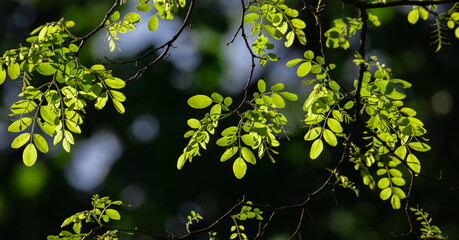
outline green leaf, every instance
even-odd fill
[[[42,136],[38,134],[34,134],[33,141],[35,145],[38,150],[44,153],[47,153],[49,149],[46,141]]]
[[[0,65],[0,85],[3,83],[6,78],[6,72],[3,68],[1,64]]]
[[[146,3],[142,3],[138,5],[137,4],[136,8],[138,11],[143,12],[147,12],[151,9],[151,5]],[[113,21],[115,21],[114,19]]]
[[[59,119],[58,117],[51,108],[50,106],[42,106],[40,109],[40,114],[43,120],[48,123],[52,125],[58,125],[59,123]]]
[[[226,97],[224,100],[224,104],[228,107],[232,104],[232,98],[230,97]]]
[[[277,84],[271,87],[271,91],[276,92],[276,91],[280,91],[284,89],[284,85],[281,83],[277,83]]]
[[[256,143],[256,141],[255,141],[253,136],[249,134],[245,134],[241,136],[241,140],[247,145],[251,147],[253,147]]]
[[[378,182],[378,186],[380,189],[384,189],[388,187],[390,184],[389,178],[385,177],[386,178],[381,178]]]
[[[334,132],[336,133],[340,133],[344,130],[343,129],[341,125],[340,122],[333,118],[328,118],[327,123],[328,127]]]
[[[312,62],[305,62],[303,63],[298,67],[297,72],[298,77],[303,77],[307,75],[310,71],[312,66],[311,63]]]
[[[328,129],[324,129],[323,136],[324,136],[324,140],[330,145],[332,146],[336,146],[337,144],[337,139],[334,133]]]
[[[297,58],[298,59],[293,59],[288,62],[287,62],[286,66],[289,67],[290,67],[294,66],[303,61],[303,59]]]
[[[185,155],[186,157],[186,153],[182,153],[180,157],[178,158],[177,165],[177,169],[180,170],[183,166],[186,160]]]
[[[260,93],[264,93],[266,90],[266,84],[264,80],[262,79],[260,79],[257,83],[257,87]]]
[[[27,128],[32,122],[32,118],[25,117],[15,121],[8,127],[8,131],[11,132],[20,132]]]
[[[256,21],[258,18],[259,20],[259,14],[257,13],[251,13],[244,16],[244,22],[247,23],[252,23]]]
[[[389,199],[389,198],[392,194],[392,189],[390,188],[387,188],[383,189],[380,193],[380,197],[382,200],[386,200]]]
[[[224,136],[231,136],[237,133],[237,132],[239,128],[235,126],[230,126],[232,127],[229,127],[222,131],[221,135]]]
[[[280,31],[273,27],[269,25],[264,24],[263,26],[267,34],[271,36],[273,38],[277,40],[280,40],[281,39],[283,35]]]
[[[412,9],[414,10],[410,11],[407,17],[409,23],[414,24],[418,21],[419,17],[419,13],[418,9]]]
[[[29,143],[25,148],[23,152],[23,160],[24,164],[28,167],[33,166],[37,159],[37,151],[35,147],[32,143]]]
[[[19,77],[20,73],[20,67],[18,63],[16,62],[11,63],[8,67],[8,69],[7,71],[10,78],[14,80],[15,79]]]
[[[111,21],[115,21],[119,20],[120,16],[120,15],[119,11],[117,11],[113,12],[113,13],[110,17]]]
[[[99,95],[99,96],[96,100],[95,104],[95,108],[99,110],[103,108],[106,104],[108,99],[108,95],[107,92],[104,92]]]
[[[43,75],[48,76],[53,74],[57,71],[57,67],[50,63],[46,62],[38,65],[37,70],[41,75]]]
[[[304,29],[306,26],[305,22],[300,19],[292,19],[291,22],[294,28],[300,29]]]
[[[253,153],[249,148],[243,147],[241,150],[242,157],[246,160],[244,161],[246,161],[252,164],[256,164],[256,159]]]
[[[194,118],[189,119],[187,120],[187,124],[192,128],[194,129],[198,129],[201,125],[200,121]]]
[[[115,109],[121,114],[123,114],[125,111],[125,109],[122,103],[115,99],[112,99]]]
[[[238,151],[238,147],[234,147],[236,146],[228,148],[227,148],[223,154],[222,155],[220,159],[221,162],[223,162],[229,159],[234,156],[237,152]]]
[[[156,15],[153,15],[149,18],[148,23],[148,29],[152,32],[156,31],[156,30],[158,26],[158,19]]]
[[[296,101],[298,100],[298,96],[295,94],[288,92],[281,92],[280,94],[281,96],[289,101]]]
[[[286,36],[285,41],[284,43],[285,47],[289,48],[293,44],[295,36],[294,31],[290,31]]]
[[[125,95],[122,93],[118,91],[114,90],[109,90],[109,92],[111,95],[114,101],[115,100],[116,100],[120,102],[124,102],[126,99]]]
[[[118,78],[109,78],[104,80],[105,84],[111,88],[116,89],[120,89],[124,87],[125,87],[125,83],[122,79]]]
[[[137,13],[131,12],[126,15],[124,19],[130,23],[132,24],[136,24],[136,23],[140,22],[141,17]]]
[[[30,140],[30,133],[23,133],[21,134],[15,138],[11,144],[11,148],[16,149],[21,147],[25,144]]]
[[[316,127],[312,129],[311,129],[305,134],[304,139],[304,140],[309,141],[311,141],[317,138],[320,134],[322,130],[322,128],[320,127]]]
[[[211,94],[211,98],[215,101],[220,103],[223,102],[224,99],[223,96],[218,93],[215,93],[215,92]]]
[[[243,158],[239,157],[238,157],[233,164],[233,172],[237,179],[242,179],[246,173],[247,167],[247,166]]]
[[[106,213],[111,219],[116,220],[120,220],[121,218],[121,217],[118,211],[114,209],[106,209],[105,213],[106,211]]]
[[[20,100],[16,102],[11,106],[11,111],[15,114],[23,114],[28,113],[34,110],[37,106],[37,104],[32,100]]]
[[[420,162],[415,155],[410,153],[407,157],[407,164],[410,169],[410,171],[414,172],[417,175],[419,172],[420,174],[421,166]]]
[[[274,92],[271,96],[272,102],[277,108],[283,108],[285,107],[285,103],[282,97],[279,95],[275,93]]]
[[[431,148],[428,144],[420,142],[412,142],[408,143],[408,146],[412,149],[416,151],[423,152],[429,151]]]
[[[394,194],[391,198],[391,204],[394,210],[395,209],[400,209],[401,205],[400,198],[395,195]]]
[[[202,109],[207,107],[211,105],[212,103],[212,99],[209,97],[205,95],[196,95],[190,98],[189,98],[187,102],[190,107],[197,109]]]
[[[315,159],[322,153],[323,149],[323,143],[321,139],[316,139],[313,143],[311,147],[310,154],[310,158],[314,160]]]

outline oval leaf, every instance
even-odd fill
[[[38,150],[44,153],[47,153],[49,149],[46,141],[42,136],[38,134],[34,134],[33,141],[35,145]]]
[[[150,17],[148,21],[148,29],[152,32],[156,31],[156,30],[158,26],[158,19],[156,15],[154,15]]]
[[[202,109],[207,107],[211,105],[212,103],[212,99],[209,97],[205,95],[196,95],[192,97],[191,97],[187,102],[190,107],[197,109]]]
[[[28,167],[32,166],[36,162],[37,156],[37,151],[35,147],[32,143],[29,143],[26,147],[23,152],[23,160],[24,164]]]
[[[16,149],[21,147],[29,141],[30,137],[30,133],[23,133],[16,137],[11,144],[11,148],[12,148]]]
[[[233,172],[236,177],[236,178],[241,179],[243,178],[246,172],[247,168],[247,166],[243,158],[239,157],[240,158],[237,158],[233,164]]]
[[[316,139],[313,143],[311,147],[310,154],[310,158],[314,160],[315,159],[320,155],[323,150],[323,141],[320,139]]]

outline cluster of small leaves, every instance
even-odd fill
[[[356,32],[362,29],[363,23],[361,18],[350,18],[349,17],[342,19],[337,19],[333,20],[331,28],[325,32],[324,36],[327,38],[326,43],[327,48],[336,48],[340,47],[345,50],[349,48],[350,45],[348,39],[356,34]],[[368,17],[369,22],[373,26],[377,27],[381,25],[377,16],[370,13],[369,12]]]
[[[164,20],[173,20],[173,15],[171,12],[177,13],[179,8],[185,6],[186,2],[185,0],[153,0],[155,1],[147,0],[138,0],[138,4],[136,7],[137,10],[141,12],[147,12],[154,8],[155,14],[150,17],[148,21],[148,29],[152,32],[156,31],[158,24],[158,16]]]
[[[141,18],[138,14],[133,12],[129,13],[122,19],[120,19],[120,12],[116,11],[112,13],[109,19],[106,20],[104,28],[107,33],[105,40],[109,42],[109,47],[110,51],[114,51],[116,49],[121,50],[117,44],[117,41],[121,38],[117,37],[118,33],[126,33],[127,31],[131,31],[135,29],[135,25],[140,22]]]
[[[354,183],[349,180],[348,177],[345,176],[340,174],[339,173],[336,169],[334,170],[328,169],[330,172],[334,174],[336,181],[332,184],[340,186],[345,189],[348,189],[353,190],[357,197],[359,196],[359,191],[356,187]]]
[[[93,209],[79,212],[65,219],[61,226],[63,228],[71,224],[73,232],[65,230],[61,231],[58,235],[51,235],[47,237],[47,240],[77,240],[84,239],[88,237],[96,234],[95,230],[93,229],[87,232],[82,232],[83,223],[95,223],[100,227],[111,220],[121,220],[120,212],[110,207],[124,205],[121,201],[113,201],[108,198],[110,197],[99,197],[97,194],[92,197],[92,203]],[[108,230],[101,235],[97,235],[94,239],[101,240],[114,240],[118,239],[117,235],[118,231],[116,230]]]
[[[55,145],[62,141],[63,147],[68,153],[74,141],[73,133],[80,134],[87,100],[95,100],[95,109],[102,109],[110,96],[115,107],[120,113],[124,113],[124,107],[122,103],[126,98],[122,93],[113,89],[119,89],[125,87],[125,81],[112,76],[111,71],[107,70],[101,65],[95,65],[88,69],[79,63],[78,59],[74,56],[80,51],[75,42],[79,40],[71,34],[68,29],[74,25],[73,21],[61,21],[48,23],[35,29],[27,40],[31,47],[22,46],[19,48],[6,51],[0,59],[0,84],[6,79],[6,72],[11,79],[20,79],[22,84],[22,92],[18,95],[22,99],[12,104],[10,116],[14,116],[13,122],[7,129],[11,132],[22,132],[29,128],[29,131],[21,134],[15,138],[11,145],[12,148],[19,148],[26,145],[23,154],[23,161],[26,166],[32,166],[37,158],[37,149],[45,154],[49,150],[48,143],[36,129],[37,124],[42,132],[54,138],[53,144]],[[3,70],[5,65],[7,70]]]
[[[266,54],[264,50],[272,50],[275,46],[267,41],[268,39],[263,33],[265,33],[274,39],[279,40],[285,35],[284,45],[288,48],[292,45],[296,36],[300,43],[304,45],[306,44],[306,38],[303,30],[306,26],[305,22],[298,18],[300,12],[285,5],[283,0],[268,0],[266,1],[251,1],[247,11],[252,12],[244,15],[244,22],[247,23],[253,24],[251,30],[251,36],[257,36],[252,45],[252,47],[255,53],[260,56],[260,65],[265,65],[268,60],[273,61],[277,61],[277,56],[273,53]]]
[[[192,209],[191,214],[192,215],[187,216],[188,222],[186,224],[186,229],[188,233],[190,233],[190,229],[188,228],[193,224],[193,220],[196,224],[197,223],[204,218],[199,214],[194,211]]]
[[[372,187],[373,186],[373,179],[368,176],[366,168],[372,166],[376,161],[379,168],[377,175],[382,177],[378,182],[378,187],[382,190],[380,195],[381,199],[385,200],[391,197],[391,204],[394,209],[400,208],[400,199],[405,199],[405,194],[400,187],[405,186],[405,181],[402,177],[401,171],[395,168],[402,162],[407,167],[411,174],[417,175],[421,169],[421,164],[412,151],[424,152],[430,150],[430,146],[424,142],[429,141],[423,137],[426,132],[422,122],[416,118],[416,112],[412,109],[408,107],[404,107],[402,100],[406,95],[398,89],[405,89],[412,86],[409,82],[399,79],[392,78],[391,70],[382,64],[377,63],[367,63],[369,68],[373,66],[378,67],[373,75],[369,72],[364,72],[360,94],[364,112],[369,117],[366,122],[366,126],[373,133],[363,139],[369,140],[368,148],[366,152],[363,156],[358,153],[354,160],[357,164],[356,169],[361,169],[361,173],[364,178],[364,183]],[[355,62],[360,64],[362,60],[360,59]],[[354,87],[357,87],[357,80]]]
[[[244,221],[248,219],[255,219],[262,222],[263,218],[262,216],[263,212],[258,208],[253,208],[252,205],[251,207],[252,203],[251,201],[247,201],[239,213],[231,216],[231,219],[232,217],[234,223],[230,230],[231,232],[230,239],[234,239],[237,238],[240,240],[248,240],[247,236],[243,231],[245,230],[244,226],[238,223],[238,221]]]
[[[446,26],[450,29],[452,29],[459,24],[459,3],[455,3],[449,10],[445,12],[437,13],[437,5],[421,6],[413,6],[411,11],[408,13],[407,18],[408,22],[412,24],[416,24],[420,19],[426,21],[431,14],[434,18],[435,22],[434,23],[435,28],[432,32],[433,44],[437,45],[436,53],[440,50],[443,45],[448,45],[449,43],[447,41],[448,38],[445,32],[447,29],[444,24],[446,21]],[[459,39],[459,26],[455,30],[455,37]]]
[[[275,135],[284,132],[284,125],[287,124],[287,120],[283,114],[278,111],[286,106],[284,99],[291,101],[295,101],[298,99],[297,95],[283,90],[284,86],[281,82],[271,87],[271,91],[267,92],[265,80],[260,79],[257,84],[259,92],[255,92],[253,100],[246,102],[253,107],[253,110],[248,110],[244,113],[240,115],[241,119],[237,126],[231,126],[222,131],[222,137],[217,140],[216,144],[222,147],[226,147],[226,151],[221,156],[221,162],[226,161],[239,153],[233,164],[233,173],[239,180],[245,175],[247,168],[246,162],[252,164],[256,164],[256,158],[252,150],[256,151],[260,160],[266,153],[274,164],[275,161],[272,155],[279,153],[272,148],[278,147],[280,144]]]
[[[229,115],[230,114],[222,115],[222,111],[229,111],[229,107],[232,103],[232,97],[223,98],[219,93],[213,93],[210,97],[203,95],[196,95],[188,99],[188,105],[193,108],[198,109],[203,109],[208,107],[214,103],[209,113],[207,113],[203,119],[199,120],[194,118],[188,119],[187,124],[193,129],[188,131],[184,135],[185,138],[191,138],[177,162],[177,168],[180,170],[188,159],[191,163],[194,156],[200,156],[200,148],[206,149],[206,145],[209,143],[210,137],[209,133],[213,135],[220,119]]]
[[[421,229],[421,234],[420,238],[423,239],[447,239],[447,238],[442,232],[439,227],[436,226],[431,224],[432,218],[429,218],[429,213],[425,212],[422,208],[421,210],[418,205],[416,208],[411,207],[410,210],[417,216],[416,220],[422,225]]]
[[[303,82],[306,84],[318,82],[303,105],[303,110],[307,113],[304,122],[310,127],[304,138],[307,141],[314,141],[310,151],[310,158],[315,159],[319,157],[323,150],[323,139],[331,146],[337,146],[338,141],[336,137],[344,137],[343,131],[342,122],[350,118],[346,111],[354,106],[352,100],[345,104],[343,108],[338,104],[345,97],[340,92],[340,87],[338,83],[331,79],[330,72],[335,66],[334,64],[326,65],[324,59],[320,56],[314,57],[314,53],[309,50],[304,53],[304,59],[296,59],[290,60],[287,64],[288,68],[300,64],[297,69],[297,75],[304,78],[309,72],[315,74],[315,79]]]

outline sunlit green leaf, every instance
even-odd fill
[[[125,83],[122,79],[118,78],[109,78],[104,80],[105,84],[111,88],[116,89],[120,89],[124,87],[125,87]]]
[[[259,14],[257,13],[250,13],[244,16],[244,22],[247,23],[252,23],[256,21],[258,18],[259,20]]]
[[[3,83],[6,78],[6,72],[1,65],[0,63],[0,85]]]
[[[238,151],[238,148],[234,146],[234,147],[227,148],[223,154],[222,155],[220,159],[221,162],[223,162],[229,159],[235,155]]]
[[[290,31],[286,36],[285,41],[284,43],[285,47],[289,48],[293,44],[295,36],[294,31]]]
[[[324,136],[324,140],[330,145],[332,146],[336,146],[337,144],[337,139],[334,133],[328,129],[324,129],[323,136]]]
[[[243,147],[241,150],[242,157],[246,160],[244,161],[246,161],[252,164],[256,164],[256,159],[253,153],[249,148]]]
[[[391,204],[393,209],[400,209],[401,205],[400,198],[398,196],[394,195],[391,198]]]
[[[410,11],[407,17],[409,23],[414,24],[418,21],[419,17],[419,13],[418,9],[414,9]]]
[[[316,139],[313,143],[310,150],[310,157],[311,159],[315,159],[322,153],[323,149],[323,143],[321,139]]]
[[[279,95],[275,93],[274,92],[271,96],[272,102],[272,104],[276,106],[278,108],[283,108],[285,107],[285,103],[282,97]]]
[[[293,59],[287,62],[286,66],[289,67],[295,66],[297,64],[303,61],[303,59],[297,58],[298,59]]]
[[[152,32],[156,31],[156,30],[158,26],[158,19],[156,15],[153,15],[149,18],[148,23],[148,29]]]
[[[10,124],[9,128],[8,126],[8,131],[11,132],[20,132],[27,128],[32,122],[32,118],[25,117],[20,119],[19,119]]]
[[[116,220],[120,220],[121,218],[121,217],[118,211],[114,209],[106,209],[105,213],[106,211],[106,213],[111,219]]]
[[[386,200],[389,199],[389,198],[392,194],[392,189],[390,188],[387,188],[383,189],[380,193],[380,197],[382,200]]]
[[[194,118],[190,118],[192,119],[188,119],[187,123],[191,128],[196,129],[200,127],[201,125],[200,121]]]
[[[37,71],[41,74],[46,76],[54,74],[57,70],[58,68],[54,65],[50,63],[46,62],[39,64],[37,68]]]
[[[408,166],[410,169],[410,171],[414,172],[416,174],[420,173],[421,167],[420,161],[419,161],[415,155],[410,153],[407,157],[406,161]]]
[[[239,157],[234,161],[233,166],[233,172],[237,179],[242,179],[246,173],[247,167],[246,163],[245,162],[242,157]]]
[[[280,91],[284,89],[284,84],[280,83],[279,83],[275,84],[275,85],[271,87],[271,91],[275,92]]]
[[[317,138],[320,134],[322,130],[322,128],[320,127],[316,127],[311,129],[305,134],[304,139],[304,140],[309,141],[311,141]]]
[[[306,62],[302,63],[298,68],[297,71],[297,76],[299,77],[303,77],[305,76],[310,72],[311,68],[311,62]]]
[[[122,103],[115,99],[112,99],[115,109],[121,114],[123,114],[125,111],[125,109]]]
[[[266,90],[266,84],[264,80],[262,79],[260,79],[257,83],[257,87],[260,92],[260,93],[264,93]]]
[[[14,62],[9,65],[7,70],[8,74],[9,77],[14,80],[15,79],[19,77],[20,73],[20,67],[18,63],[16,62]]]
[[[343,129],[341,125],[340,122],[333,118],[328,118],[327,123],[328,127],[334,132],[336,133],[340,133],[344,130]]]
[[[21,147],[25,144],[30,140],[30,133],[23,133],[21,134],[15,138],[11,144],[11,148],[16,149]]]
[[[25,148],[23,152],[23,160],[24,164],[28,167],[33,166],[37,159],[37,151],[35,147],[32,143],[29,143]]]
[[[423,152],[429,151],[431,148],[428,144],[420,142],[412,142],[408,143],[408,146],[412,149],[416,151]]]
[[[212,103],[212,99],[209,97],[205,95],[196,95],[190,98],[189,98],[187,102],[190,107],[197,109],[202,109],[207,107],[211,105]]]
[[[126,15],[124,19],[130,23],[135,24],[139,22],[141,18],[137,13],[131,12]]]
[[[42,136],[38,134],[34,134],[33,137],[33,141],[35,145],[38,150],[44,153],[47,153],[49,149],[46,141]]]

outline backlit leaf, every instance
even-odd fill
[[[125,111],[125,109],[122,103],[117,100],[113,99],[112,99],[115,109],[121,114],[123,114]]]
[[[327,123],[327,124],[332,131],[336,133],[340,133],[344,130],[343,129],[341,125],[340,122],[333,118],[328,118]]]
[[[264,80],[262,79],[260,79],[257,83],[258,91],[259,89],[260,93],[264,93],[266,90],[266,84]]]
[[[23,133],[21,134],[15,138],[11,144],[11,148],[16,149],[21,147],[25,144],[30,140],[30,133]]]
[[[380,197],[382,200],[386,200],[389,199],[389,198],[392,194],[392,189],[390,188],[387,188],[383,189],[380,193]]]
[[[412,149],[416,151],[423,152],[429,151],[431,148],[428,144],[420,142],[412,142],[408,143],[408,146]]]
[[[125,87],[125,83],[122,79],[118,78],[109,78],[104,80],[105,84],[111,88],[116,89],[120,89],[124,87]]]
[[[278,108],[283,108],[285,107],[285,103],[283,99],[280,95],[274,93],[271,95],[272,103]]]
[[[287,46],[287,48],[291,46],[292,46],[292,45],[294,41],[295,36],[294,31],[290,31],[286,36],[284,44],[286,48]]]
[[[259,20],[259,14],[257,13],[251,13],[244,16],[244,22],[247,23],[252,23],[256,21],[258,18]]]
[[[57,67],[50,63],[46,62],[38,65],[37,70],[41,75],[45,75],[46,76],[54,74],[57,70]]]
[[[129,22],[133,24],[135,24],[139,22],[141,18],[137,13],[131,12],[126,15],[124,19]]]
[[[238,157],[233,164],[233,172],[237,179],[242,179],[246,173],[247,167],[247,166],[243,158],[239,157]]]
[[[20,67],[18,63],[16,62],[11,63],[8,67],[8,71],[7,69],[8,75],[9,77],[14,80],[15,79],[19,77],[20,73]]]
[[[420,162],[414,154],[409,154],[406,159],[408,167],[410,168],[410,171],[414,172],[416,174],[420,173],[421,167]]]
[[[419,11],[416,9],[412,9],[414,10],[410,11],[407,17],[409,23],[414,24],[418,21],[419,17]]]
[[[121,217],[118,211],[114,209],[106,209],[105,213],[106,211],[106,213],[111,219],[116,220],[120,220],[121,218]]]
[[[6,72],[0,64],[0,85],[3,83],[6,78]]]
[[[313,143],[310,150],[310,157],[311,159],[315,159],[322,153],[323,149],[323,143],[321,139],[316,139]]]
[[[47,153],[49,149],[46,141],[42,136],[38,134],[34,134],[33,141],[35,145],[38,150],[44,153]]]
[[[35,147],[32,143],[29,143],[26,147],[23,152],[23,160],[24,164],[28,167],[32,166],[36,162],[37,156],[37,151]]]
[[[211,105],[212,103],[212,99],[209,97],[205,95],[196,95],[190,98],[189,98],[187,102],[190,107],[197,109],[202,109],[207,107]]]
[[[242,157],[248,162],[252,164],[256,164],[256,159],[253,153],[249,148],[243,147],[241,150]]]
[[[337,139],[334,133],[328,129],[324,129],[323,136],[324,136],[324,140],[330,145],[332,146],[336,146],[337,144]]]
[[[158,26],[158,19],[156,15],[153,15],[149,18],[148,23],[148,29],[152,32],[156,31],[156,30]]]
[[[235,155],[237,153],[238,149],[237,147],[230,147],[232,148],[227,148],[223,154],[222,155],[220,159],[221,162],[223,162],[229,159]]]
[[[322,128],[320,127],[316,127],[312,129],[310,129],[306,134],[305,133],[304,140],[309,141],[311,141],[315,139],[320,135]]]
[[[22,118],[20,119],[15,121],[8,127],[8,131],[11,132],[20,132],[27,128],[32,122],[32,118]]]
[[[303,63],[298,67],[297,72],[298,77],[303,77],[305,76],[310,72],[311,68],[311,62],[305,62]]]
[[[394,194],[391,198],[391,204],[394,210],[395,209],[400,209],[401,205],[400,198],[395,195]]]

